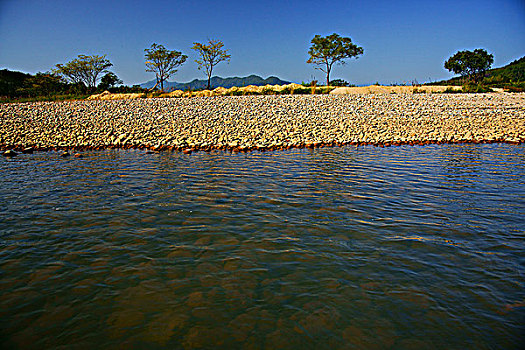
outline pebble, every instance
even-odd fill
[[[11,150],[5,150],[7,151],[3,152],[3,156],[8,157],[13,157],[17,155],[17,153],[15,151]]]
[[[200,150],[207,151],[218,149],[239,152],[279,149],[372,144],[380,146],[403,145],[422,145],[431,143],[494,142],[523,143],[525,139],[525,94],[492,93],[488,94],[406,94],[308,95],[224,96],[185,98],[158,98],[127,100],[94,100],[0,104],[0,150],[70,150],[81,151],[90,149],[129,148],[158,151],[175,150],[189,153]]]

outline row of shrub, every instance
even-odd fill
[[[493,88],[496,86],[492,86],[485,84],[480,83],[476,84],[469,83],[471,84],[464,84],[461,89],[462,90],[457,90],[450,87],[445,90],[444,93],[483,93],[494,92]],[[503,88],[505,92],[514,92],[516,93],[521,92],[525,92],[525,82],[516,83],[512,84],[510,83],[497,86]]]
[[[226,96],[235,96],[258,95],[274,95],[303,94],[327,94],[335,88],[331,87],[310,87],[296,88],[286,87],[281,90],[274,90],[270,88],[263,88],[262,92],[253,91],[245,90],[237,90],[229,91],[224,94]]]

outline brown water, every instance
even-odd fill
[[[0,161],[0,348],[90,348],[319,349],[495,349],[513,349],[525,345],[525,146],[491,144],[377,148],[371,146],[240,154],[221,152],[185,154],[177,153],[146,154],[141,151],[101,151],[86,153],[84,158],[61,158],[58,153],[37,153]]]

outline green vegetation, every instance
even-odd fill
[[[231,55],[227,54],[227,50],[223,49],[224,45],[223,41],[209,39],[207,44],[195,42],[192,48],[194,50],[199,54],[200,58],[194,61],[198,64],[198,70],[204,69],[206,72],[208,80],[207,83],[207,89],[210,90],[211,86],[210,82],[214,66],[223,61],[229,62]]]
[[[83,55],[78,55],[77,58],[65,64],[57,64],[53,72],[56,75],[72,84],[80,84],[86,86],[88,91],[93,91],[95,88],[100,74],[108,71],[107,69],[112,66],[111,62],[105,58],[105,55],[101,56],[95,55],[91,56]]]
[[[147,68],[146,71],[155,73],[157,82],[156,86],[160,83],[162,92],[164,89],[164,81],[177,71],[176,68],[183,64],[186,60],[187,56],[178,51],[169,51],[164,46],[153,43],[150,49],[145,49],[146,64]]]
[[[85,95],[85,87],[81,84],[70,84],[65,82],[58,76],[52,73],[39,73],[32,75],[5,69],[0,71],[0,102],[16,102],[39,101],[48,101],[70,99]]]
[[[489,71],[485,80],[488,83],[496,83],[525,82],[525,56],[517,60],[516,60],[505,66],[500,68],[496,68]]]
[[[156,79],[142,85],[124,86],[122,81],[112,72],[108,70],[113,64],[103,55],[82,55],[64,64],[57,64],[51,72],[40,72],[34,75],[4,69],[0,71],[0,102],[51,101],[82,99],[92,94],[107,91],[111,93],[143,93],[143,97],[165,97],[227,95],[232,96],[245,95],[296,94],[326,94],[338,86],[355,86],[342,79],[330,80],[330,74],[335,64],[345,64],[345,60],[362,55],[365,50],[352,42],[350,38],[334,33],[325,37],[317,35],[312,39],[307,62],[312,64],[325,73],[327,86],[318,87],[313,75],[310,83],[291,84],[276,77],[262,78],[255,75],[228,78],[212,77],[213,68],[220,62],[229,61],[231,56],[225,49],[223,41],[210,39],[205,43],[194,42],[193,48],[201,58],[195,61],[201,70],[206,70],[207,80],[195,79],[187,84],[166,81],[187,60],[187,56],[178,51],[168,50],[162,45],[153,43],[150,48],[145,49],[146,71],[155,73]],[[525,92],[525,56],[501,68],[490,69],[495,57],[482,48],[472,51],[459,51],[444,62],[444,67],[460,76],[448,80],[429,83],[423,85],[445,85],[462,86],[461,89],[448,88],[444,93],[477,93],[490,92],[499,87],[509,92]],[[414,93],[425,93],[415,79],[412,83]],[[229,90],[220,92],[202,91],[214,89],[218,86]],[[165,86],[169,90],[183,90],[173,93],[164,93]],[[261,87],[267,85],[280,85],[281,87]],[[257,90],[252,85],[259,87]]]
[[[362,47],[355,45],[349,37],[342,37],[335,33],[331,34],[331,35],[324,37],[317,35],[311,40],[312,45],[308,52],[310,56],[307,62],[318,66],[317,68],[326,74],[327,78],[326,77],[327,86],[330,86],[330,73],[334,64],[345,64],[344,60],[359,56],[364,52]]]
[[[472,92],[474,90],[480,91],[479,87],[473,88],[472,85],[481,85],[486,88],[502,88],[506,91],[511,92],[525,92],[525,57],[518,59],[503,67],[487,70],[483,79],[476,84],[471,84],[463,90]],[[426,84],[427,85],[448,85],[459,86],[466,85],[465,77],[460,76],[447,80],[439,81]],[[450,89],[447,91],[456,93],[459,91]]]
[[[132,87],[124,86],[113,86],[121,83],[120,79],[114,74],[110,72],[105,75],[96,89],[86,87],[83,83],[71,83],[66,81],[61,77],[53,73],[38,73],[34,75],[4,69],[0,71],[0,102],[20,102],[43,101],[53,101],[74,100],[83,99],[95,92],[102,92],[106,90],[115,93],[120,93],[141,92],[145,90],[137,85]],[[105,85],[110,79],[112,84],[109,88]]]
[[[344,87],[355,87],[356,85],[348,83],[348,82],[342,79],[337,79],[330,81],[330,82],[329,86]]]
[[[494,92],[491,88],[484,85],[480,83],[475,84],[473,83],[470,83],[463,85],[461,90],[458,90],[451,87],[449,87],[442,93],[481,93]]]
[[[110,72],[108,72],[101,78],[101,82],[98,86],[99,90],[107,90],[117,85],[119,85],[123,84],[123,81],[118,78],[114,73]]]
[[[466,50],[457,52],[444,63],[444,67],[448,70],[457,74],[459,74],[469,82],[478,83],[482,81],[485,76],[486,71],[488,70],[494,61],[494,56],[483,49],[477,49],[473,51]]]

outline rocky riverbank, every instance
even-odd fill
[[[156,150],[178,150],[188,153],[198,150],[228,149],[233,151],[270,150],[298,147],[311,147],[371,144],[381,146],[412,144],[474,142],[500,142],[521,143],[525,141],[525,94],[411,94],[231,96],[172,99],[101,100],[49,103],[0,104],[0,150],[79,150],[113,148],[132,148]]]

